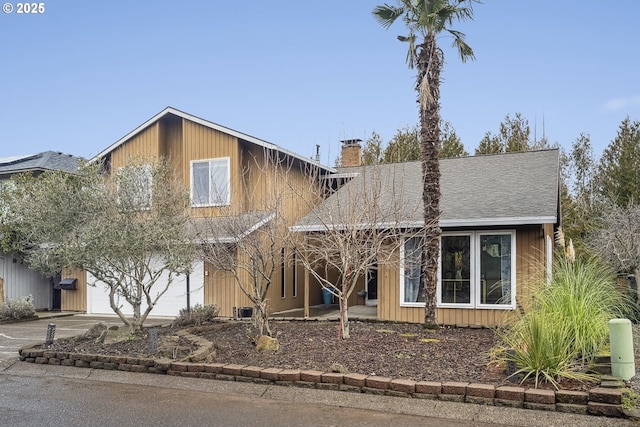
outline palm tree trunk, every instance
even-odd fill
[[[420,279],[425,293],[425,318],[424,322],[427,327],[437,327],[436,304],[438,264],[440,248],[440,237],[441,231],[438,224],[440,213],[440,189],[439,144],[440,130],[439,99],[440,73],[443,61],[441,50],[437,47],[435,35],[431,32],[425,39],[424,43],[419,47],[417,89],[419,93],[421,162],[423,178],[423,202],[425,229],[421,273]]]

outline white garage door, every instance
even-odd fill
[[[175,276],[171,285],[167,291],[158,301],[153,309],[150,313],[151,316],[177,316],[180,310],[187,307],[187,277],[184,275]],[[108,289],[104,283],[96,280],[90,273],[87,273],[87,283],[96,283],[96,286],[87,286],[87,313],[92,314],[114,314],[109,302]],[[190,302],[192,307],[197,304],[204,304],[204,267],[202,262],[199,261],[193,264],[192,272],[189,276]],[[120,298],[119,303],[122,306],[121,311],[126,315],[133,315],[133,309],[124,298]],[[167,281],[168,273],[164,272],[152,289],[156,288],[156,294],[158,289],[163,289]],[[146,308],[146,304],[143,300],[141,311],[143,312]]]

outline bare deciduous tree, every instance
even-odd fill
[[[613,205],[605,210],[598,229],[588,240],[590,248],[618,272],[635,274],[637,280],[640,276],[640,205],[631,205],[625,208]]]
[[[298,196],[308,203],[313,211],[291,229],[291,245],[295,246],[298,260],[322,286],[338,299],[340,308],[340,336],[344,339],[349,338],[348,299],[369,270],[383,266],[398,265],[400,261],[399,252],[407,237],[424,235],[421,200],[421,186],[408,186],[406,181],[420,179],[409,175],[402,164],[378,164],[358,168],[353,178],[322,203],[315,205],[317,199],[324,196],[327,187],[321,185]],[[411,187],[415,190],[415,194],[407,193]]]
[[[288,182],[300,177],[294,169],[292,160],[281,153],[265,149],[261,155],[247,155],[247,162],[242,171],[238,190],[234,190],[234,194],[241,195],[242,200],[233,205],[221,207],[216,217],[194,219],[194,228],[197,232],[201,258],[218,270],[229,273],[240,290],[253,304],[254,311],[253,318],[258,337],[265,335],[272,337],[272,332],[268,321],[269,307],[268,295],[272,284],[281,265],[280,253],[286,240],[287,224],[293,215]]]

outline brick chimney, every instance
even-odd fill
[[[342,143],[341,154],[341,166],[347,167],[348,166],[361,166],[361,144],[360,146],[361,139],[349,139],[340,141]]]

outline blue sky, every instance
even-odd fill
[[[44,1],[45,11],[39,15],[16,14],[17,1],[8,0],[14,7],[12,14],[0,13],[0,157],[54,150],[90,158],[166,107],[169,106],[274,143],[310,157],[319,143],[323,162],[333,164],[341,139],[368,138],[374,130],[387,142],[399,128],[418,123],[413,71],[405,64],[406,46],[395,38],[405,32],[400,21],[387,31],[372,18],[371,10],[384,1],[326,0],[311,2],[288,0],[202,1],[73,1]],[[626,117],[640,121],[640,58],[638,54],[640,2],[633,0],[600,1],[596,0],[489,0],[474,6],[475,20],[457,25],[474,49],[477,61],[461,63],[446,36],[439,39],[446,59],[441,90],[442,118],[450,121],[470,153],[488,130],[495,134],[506,115],[521,112],[541,137],[543,128],[549,140],[567,147],[582,133],[588,134],[598,155],[615,136],[620,122]]]

